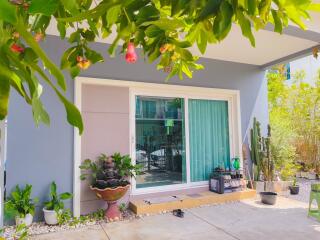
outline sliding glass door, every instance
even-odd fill
[[[191,99],[189,101],[189,132],[190,154],[190,173],[191,181],[194,182],[205,181],[209,179],[210,174],[215,168],[220,167],[225,169],[229,168],[230,162],[229,132],[228,109],[228,101],[203,100]]]
[[[184,109],[184,100],[181,98],[165,98],[141,96],[136,96],[136,105],[136,164],[142,165],[142,175],[137,176],[136,181],[136,187],[138,188],[162,186],[165,185],[180,184],[186,182],[186,169],[185,146]]]
[[[211,173],[215,168],[220,167],[227,169],[230,165],[229,121],[228,108],[228,101],[220,100],[208,100],[184,98],[159,97],[136,95],[135,100],[135,142],[136,164],[142,165],[142,174],[136,177],[136,188],[160,187],[169,185],[207,181]],[[188,142],[188,149],[186,149],[186,142]],[[188,126],[184,126],[187,121]],[[189,113],[185,116],[185,112]]]

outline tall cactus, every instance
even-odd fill
[[[251,142],[250,153],[251,159],[253,163],[254,180],[257,181],[261,180],[260,179],[260,170],[262,159],[263,155],[262,157],[261,151],[263,147],[262,148],[260,125],[260,124],[255,117],[253,121],[253,127],[250,131],[251,135]]]
[[[264,177],[264,181],[272,181],[274,177],[274,161],[272,160],[271,151],[271,128],[269,124],[268,126],[268,135],[266,138],[262,138],[263,146],[263,158],[261,164],[261,170],[262,172]]]
[[[251,132],[251,147],[250,152],[251,158],[253,162],[254,168],[254,180],[257,181],[261,180],[260,177],[260,173],[263,172],[263,181],[272,181],[274,177],[274,163],[271,156],[271,129],[269,124],[268,127],[268,133],[267,137],[261,137],[260,123],[254,117],[253,126],[250,132]]]

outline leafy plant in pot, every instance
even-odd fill
[[[274,161],[272,160],[271,149],[271,129],[269,124],[268,127],[268,133],[267,137],[261,137],[260,128],[260,123],[254,117],[253,127],[251,130],[251,157],[256,168],[256,175],[260,177],[260,171],[262,172],[264,183],[264,191],[260,193],[262,203],[270,205],[275,205],[277,197],[277,193],[272,191],[267,191],[267,185],[271,186],[271,184],[274,178]]]
[[[52,182],[50,186],[50,201],[48,201],[44,203],[45,207],[43,208],[44,216],[46,224],[50,225],[54,225],[58,224],[58,222],[59,216],[63,214],[64,209],[64,205],[63,200],[67,200],[72,198],[72,194],[68,192],[60,193],[62,194],[57,194],[57,187],[55,182]]]
[[[122,216],[116,203],[121,198],[125,195],[128,190],[130,186],[129,179],[135,176],[140,173],[141,165],[132,165],[131,158],[127,155],[123,155],[123,157],[120,153],[116,153],[111,156],[107,156],[106,154],[101,154],[95,162],[87,158],[80,167],[82,171],[80,178],[84,180],[89,178],[90,183],[90,189],[95,192],[96,196],[100,199],[104,200],[108,203],[108,207],[105,213],[105,218],[109,221],[120,219]]]
[[[290,187],[289,185],[290,194],[293,195],[298,195],[299,193],[299,185],[297,184],[297,180],[298,179],[294,178],[293,183]]]
[[[4,207],[5,211],[6,218],[15,218],[16,226],[24,224],[25,226],[29,226],[32,224],[34,212],[35,212],[35,205],[38,201],[38,199],[37,198],[31,199],[32,187],[32,185],[27,184],[24,188],[20,188],[19,185],[16,186],[14,191],[12,191],[10,196],[6,202]]]

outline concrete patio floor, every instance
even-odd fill
[[[106,240],[146,240],[150,239],[155,240],[188,239],[241,240],[273,240],[282,239],[299,240],[303,239],[314,240],[320,240],[320,223],[313,219],[307,217],[307,204],[302,202],[282,197],[279,197],[276,206],[269,206],[263,205],[256,199],[246,200],[239,202],[189,209],[185,211],[185,218],[181,219],[169,214],[156,215],[130,221],[109,223],[73,231],[62,232],[36,236],[31,239],[35,240]]]

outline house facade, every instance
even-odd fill
[[[107,56],[108,43],[94,43],[94,49],[105,55],[105,62],[91,67],[74,80],[65,74],[68,85],[67,97],[73,101],[81,111],[85,127],[83,135],[79,136],[77,130],[67,124],[63,107],[51,90],[46,88],[43,97],[43,102],[51,117],[51,126],[36,126],[33,121],[31,110],[16,93],[12,91],[6,129],[6,154],[3,159],[6,176],[5,188],[7,196],[16,184],[23,185],[28,183],[33,185],[33,195],[40,198],[39,211],[47,197],[49,185],[52,181],[56,182],[60,191],[68,191],[74,194],[73,200],[67,204],[76,216],[87,213],[104,206],[104,202],[99,201],[89,189],[87,182],[81,182],[79,166],[84,159],[95,159],[101,152],[110,155],[116,152],[130,155],[133,162],[142,165],[143,174],[132,180],[131,192],[122,200],[174,193],[203,191],[208,188],[208,178],[213,169],[220,167],[228,169],[232,158],[237,157],[242,158],[242,145],[248,141],[248,133],[254,116],[258,118],[264,128],[268,122],[267,84],[264,73],[269,66],[306,53],[318,44],[314,35],[309,32],[302,36],[299,29],[293,27],[290,31],[281,36],[267,29],[257,33],[257,49],[252,49],[250,45],[241,35],[240,29],[235,28],[227,39],[220,44],[209,47],[207,55],[199,59],[206,69],[195,73],[193,79],[178,80],[174,78],[166,82],[164,73],[157,71],[155,65],[146,63],[141,52],[139,61],[135,64],[127,65],[122,56],[112,59]],[[55,36],[47,36],[44,46],[50,57],[57,63],[68,44]]]

